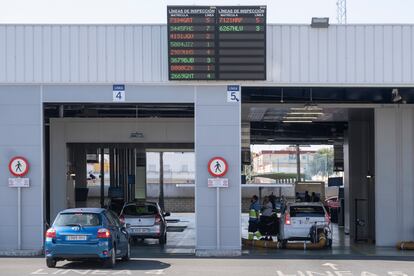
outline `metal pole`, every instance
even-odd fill
[[[101,181],[100,186],[100,203],[102,209],[104,206],[104,177],[105,179],[104,174],[105,174],[104,169],[104,148],[101,148],[100,151],[100,163],[101,161],[100,168]]]
[[[216,190],[216,223],[217,227],[216,232],[217,239],[216,240],[216,246],[217,250],[220,250],[220,190],[218,189],[221,189],[217,187]]]
[[[17,211],[17,225],[18,231],[17,235],[18,245],[18,250],[21,250],[22,246],[21,248],[21,187],[16,188],[18,189],[17,193],[18,193],[17,205],[18,210]]]
[[[159,203],[160,207],[163,211],[165,210],[164,199],[164,165],[163,152],[161,151],[159,156],[160,160],[159,159],[160,164],[159,177],[159,185],[160,183],[159,190]]]
[[[298,144],[296,147],[296,151],[297,167],[297,182],[300,182],[301,180],[300,162],[300,147]]]

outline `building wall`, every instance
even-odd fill
[[[43,229],[43,163],[42,102],[112,103],[112,83],[126,83],[126,102],[188,102],[196,102],[196,121],[192,126],[196,133],[196,213],[203,221],[197,219],[197,250],[215,249],[216,233],[212,226],[217,218],[211,208],[215,206],[215,192],[205,186],[208,176],[205,169],[207,161],[212,155],[221,154],[230,160],[230,188],[222,191],[221,206],[224,206],[221,221],[221,248],[240,252],[240,151],[240,107],[228,107],[225,97],[225,83],[192,82],[188,85],[168,81],[167,48],[167,30],[165,25],[0,25],[0,176],[2,183],[8,183],[7,160],[17,154],[26,155],[31,163],[30,176],[32,187],[23,191],[23,247],[29,249],[40,249],[42,245]],[[245,85],[301,85],[344,86],[367,85],[414,86],[414,25],[332,25],[327,29],[313,29],[306,25],[269,25],[267,29],[267,81],[239,82]],[[376,215],[377,245],[391,245],[399,239],[413,239],[414,227],[412,212],[414,205],[413,178],[413,110],[378,109],[375,114],[376,146]],[[0,226],[0,248],[16,248],[16,191],[5,186],[0,187],[0,205],[2,211],[10,214]],[[56,166],[51,175],[60,183],[65,183],[66,165],[52,156],[50,163]],[[52,143],[52,151],[65,157],[66,149],[62,145]],[[64,125],[52,135],[57,139],[64,139],[66,134]],[[51,190],[60,205],[62,193]],[[217,140],[217,134],[222,134],[223,140]],[[78,131],[88,130],[77,126]],[[99,143],[105,139],[98,138]]]
[[[414,204],[414,108],[405,106],[395,106],[388,108],[379,108],[375,110],[375,181],[376,185],[375,190],[376,199],[375,204],[376,216],[376,244],[382,246],[393,246],[399,241],[414,240],[414,216],[413,216]]]
[[[0,25],[0,83],[112,83],[116,82],[127,83],[169,83],[168,78],[167,25]],[[414,25],[330,25],[328,29],[312,28],[308,25],[267,25],[267,81],[249,82],[255,85],[275,83],[279,85],[322,84],[349,84],[414,84]]]
[[[29,172],[27,176],[30,180],[30,188],[22,188],[21,194],[22,206],[21,212],[22,226],[22,249],[33,249],[37,250],[41,249],[43,241],[43,168],[43,142],[42,131],[43,127],[42,116],[41,90],[39,86],[0,86],[0,190],[0,209],[2,216],[0,227],[0,250],[17,249],[17,188],[8,188],[8,178],[13,177],[8,170],[8,164],[12,157],[19,156],[26,157],[30,165]]]

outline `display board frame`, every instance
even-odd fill
[[[266,60],[266,6],[167,6],[168,62],[168,77],[170,81],[214,81],[227,80],[231,81],[238,80],[266,80],[267,71]]]

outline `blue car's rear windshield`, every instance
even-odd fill
[[[101,225],[101,218],[99,214],[93,213],[61,213],[56,219],[54,223],[54,226],[97,226]]]

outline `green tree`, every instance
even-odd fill
[[[333,174],[333,148],[324,148],[319,150],[314,154],[313,158],[309,164],[307,173],[311,176],[320,175],[324,177],[328,177],[328,176]]]

